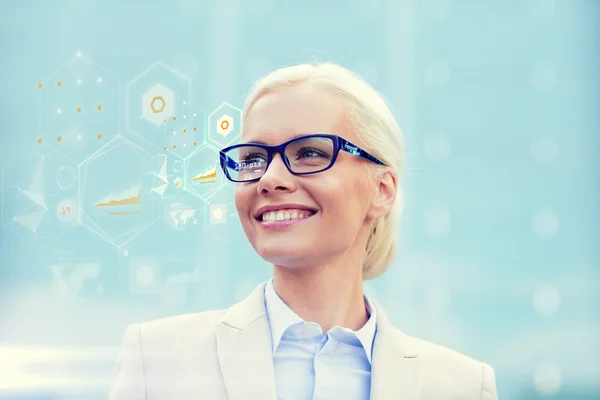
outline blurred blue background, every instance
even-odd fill
[[[409,334],[447,346],[494,366],[500,399],[600,399],[600,133],[600,2],[593,0],[524,0],[479,2],[462,0],[377,0],[278,2],[271,0],[177,0],[169,2],[99,0],[3,1],[0,14],[0,122],[2,182],[2,226],[0,233],[0,399],[104,399],[124,328],[131,323],[177,314],[225,307],[249,294],[272,270],[248,245],[231,204],[234,187],[219,176],[209,185],[196,185],[193,177],[208,175],[217,150],[239,134],[239,109],[252,82],[274,68],[313,60],[333,61],[358,72],[389,100],[406,138],[407,166],[403,179],[406,207],[400,230],[402,243],[395,263],[382,278],[367,282],[364,289],[381,303],[397,327]],[[109,214],[98,203],[134,197],[141,192],[140,215]],[[157,96],[166,102],[165,110],[145,115],[141,106]],[[217,128],[225,119],[233,127],[227,132]]]

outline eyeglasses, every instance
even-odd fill
[[[276,146],[271,146],[260,143],[247,143],[230,146],[220,150],[220,164],[227,178],[233,182],[251,182],[259,180],[265,173],[273,158],[275,153],[279,153],[287,168],[293,175],[305,175],[323,172],[333,166],[340,150],[375,163],[379,165],[386,165],[385,163],[354,144],[336,135],[330,134],[311,134],[298,137]]]

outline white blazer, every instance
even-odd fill
[[[129,326],[125,332],[123,344],[109,393],[109,400],[277,400],[270,333],[264,302],[264,282],[252,292],[249,297],[225,310],[213,311],[177,316]],[[373,350],[371,392],[371,400],[497,400],[495,373],[489,365],[440,346],[410,337],[393,327],[378,304],[374,302],[377,308],[377,330]]]

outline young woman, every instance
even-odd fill
[[[237,183],[235,202],[246,236],[258,254],[273,265],[273,278],[257,287],[247,299],[224,310],[173,317],[128,327],[110,394],[112,400],[269,399],[367,399],[488,400],[497,399],[494,370],[488,365],[442,347],[406,335],[392,325],[381,308],[363,294],[362,280],[378,277],[389,267],[396,246],[399,215],[402,207],[398,178],[403,160],[403,143],[400,130],[384,101],[366,82],[340,66],[328,63],[317,65],[301,65],[277,70],[255,83],[244,105],[242,143],[221,150],[221,166],[228,179]]]

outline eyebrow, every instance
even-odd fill
[[[268,145],[267,143],[261,140],[252,140],[254,141],[240,142],[240,144],[259,144]],[[294,139],[298,137],[309,135],[311,133],[298,133],[285,141]]]

